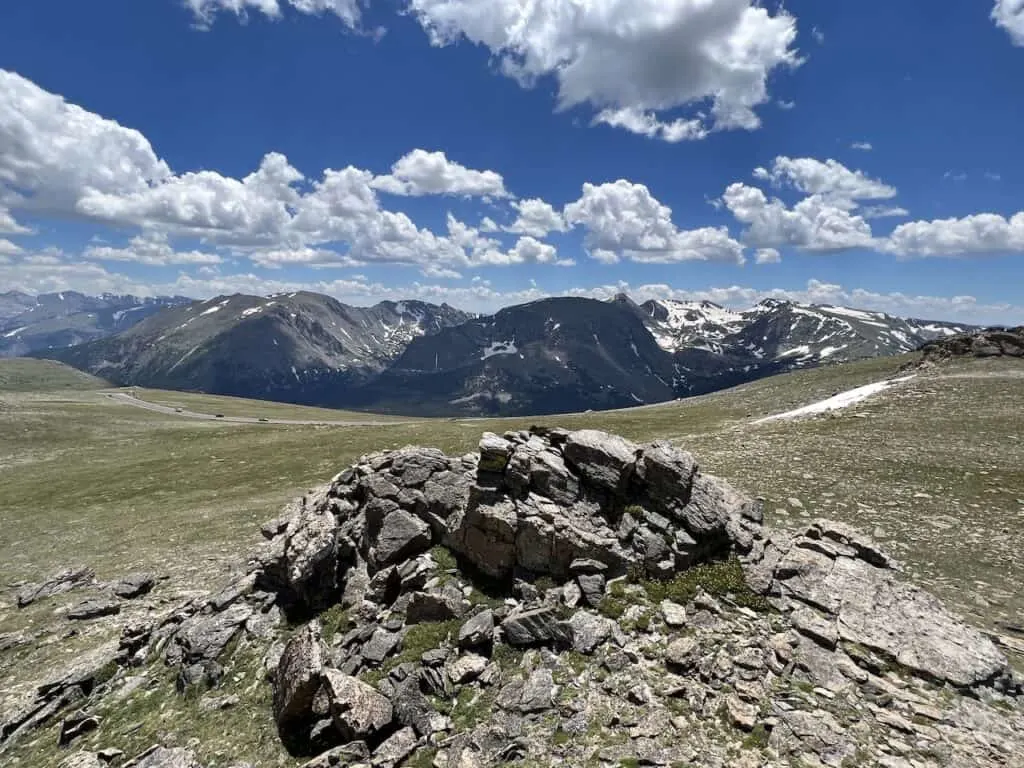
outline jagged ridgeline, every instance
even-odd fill
[[[218,592],[177,607],[160,620],[125,627],[120,650],[64,671],[3,725],[2,737],[11,742],[73,700],[84,710],[121,690],[133,667],[155,663],[174,669],[180,694],[211,697],[240,654],[261,657],[276,735],[300,765],[465,768],[488,766],[857,766],[1010,766],[1024,751],[1024,684],[989,638],[950,614],[934,597],[903,580],[896,564],[873,543],[848,526],[820,519],[798,533],[767,529],[757,500],[699,469],[693,456],[666,443],[639,445],[601,431],[534,430],[482,437],[477,453],[456,457],[420,447],[370,455],[291,504],[262,530],[267,540],[243,574]],[[156,745],[131,764],[143,768],[198,768],[232,764],[229,755],[213,764],[201,748]],[[79,768],[104,764],[100,754],[82,750],[64,762]]]

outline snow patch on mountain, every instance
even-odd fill
[[[480,359],[485,360],[491,357],[502,355],[511,355],[518,354],[519,352],[514,339],[510,341],[503,341],[493,342],[486,348],[482,351]]]

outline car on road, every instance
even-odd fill
[[[224,418],[224,414],[223,414],[217,413],[219,414],[215,414],[215,418]]]

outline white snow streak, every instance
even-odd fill
[[[840,393],[830,398],[787,412],[766,417],[752,423],[756,424],[783,419],[790,419],[819,414],[842,409],[855,404],[896,385],[914,378],[913,375],[904,377],[892,379],[863,386]]]
[[[518,354],[518,350],[515,344],[514,340],[510,341],[505,341],[493,342],[489,347],[482,350],[480,359],[485,360],[493,356],[502,355]]]

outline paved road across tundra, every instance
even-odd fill
[[[414,423],[414,420],[400,421],[307,420],[266,418],[235,416],[219,416],[215,414],[201,413],[180,408],[162,405],[140,399],[124,392],[107,392],[106,397],[117,402],[172,416],[220,422],[250,424],[307,425],[346,426],[350,427],[373,426],[384,426]]]

